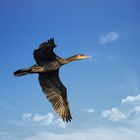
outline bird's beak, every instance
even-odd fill
[[[91,58],[93,56],[87,56],[87,58]]]
[[[85,58],[91,58],[93,56],[85,56]]]

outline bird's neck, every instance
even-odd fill
[[[80,60],[76,57],[78,56],[76,55],[69,57],[65,59],[63,58],[58,57],[57,59],[58,59],[61,64],[65,64],[75,61]]]

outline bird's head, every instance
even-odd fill
[[[77,54],[79,55],[75,55],[70,57],[66,59],[65,60],[66,64],[67,63],[75,61],[84,59],[89,58],[92,56],[87,56],[83,54]]]
[[[91,58],[91,56],[83,55],[85,54],[77,54],[79,55],[75,55],[75,59],[78,60],[86,59],[87,58]]]

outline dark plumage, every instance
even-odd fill
[[[54,42],[54,41],[53,37],[52,39],[48,40],[48,42],[41,43],[38,49],[34,50],[34,59],[36,60],[36,64],[30,67],[25,69],[21,69],[14,72],[15,77],[16,76],[20,76],[28,74],[38,73],[39,75],[39,82],[42,89],[48,99],[51,103],[54,109],[64,121],[68,122],[69,121],[72,119],[69,107],[69,105],[67,97],[67,92],[65,87],[62,83],[59,78],[59,68],[63,65],[73,61],[78,60],[84,59],[89,57],[82,54],[73,56],[66,59],[64,59],[56,55],[53,50],[56,46]]]

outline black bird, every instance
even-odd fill
[[[38,73],[39,75],[39,79],[40,85],[43,91],[48,99],[51,103],[54,109],[64,121],[68,122],[69,121],[72,119],[69,107],[69,105],[67,97],[67,92],[66,88],[61,81],[59,77],[59,70],[61,66],[70,62],[87,58],[91,57],[90,56],[82,55],[84,54],[75,55],[66,59],[60,57],[55,54],[53,50],[56,47],[53,37],[46,42],[40,44],[38,49],[34,50],[34,53],[33,53],[36,64],[28,68],[18,70],[14,72],[15,77],[16,76],[20,76],[28,74]]]

